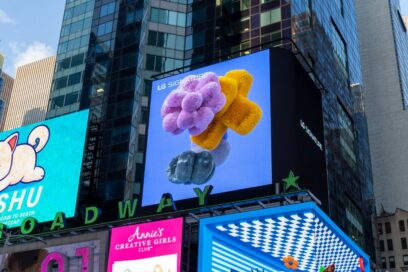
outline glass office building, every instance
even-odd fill
[[[48,118],[85,108],[91,108],[91,115],[82,181],[80,204],[97,201],[101,208],[118,199],[135,197],[140,194],[142,167],[144,153],[149,87],[153,75],[187,66],[198,67],[230,57],[246,54],[277,45],[297,52],[296,45],[303,56],[302,60],[308,71],[314,70],[313,76],[323,93],[325,134],[331,217],[358,243],[369,248],[371,234],[369,220],[371,205],[363,206],[363,199],[372,201],[371,167],[368,158],[369,153],[364,114],[355,110],[354,96],[359,91],[351,87],[362,82],[355,16],[354,0],[319,1],[315,0],[184,0],[162,1],[67,0],[57,59],[57,65],[49,107]]]

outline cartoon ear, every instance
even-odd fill
[[[15,133],[13,134],[6,139],[5,142],[7,142],[9,145],[12,151],[14,151],[15,148],[17,144],[19,134],[17,133]]]

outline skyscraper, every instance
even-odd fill
[[[408,120],[407,112],[408,100],[408,42],[407,29],[400,11],[399,1],[395,0],[384,1],[380,0],[370,1],[357,0],[357,6],[358,22],[360,38],[364,84],[365,107],[367,115],[374,183],[377,211],[378,213],[387,212],[394,212],[397,207],[408,211],[408,202],[406,198],[408,191],[407,181],[408,175],[405,162],[408,158],[407,152],[408,146],[405,136],[408,132],[407,124]]]
[[[8,130],[29,124],[44,120],[47,109],[53,74],[55,62],[55,55],[41,60],[18,67],[6,115],[5,120],[4,130]]]
[[[57,59],[57,65],[47,118],[86,108],[91,108],[91,118],[83,172],[80,205],[96,199],[101,207],[107,207],[117,199],[140,196],[150,81],[153,75],[175,69],[186,70],[230,57],[253,52],[273,46],[281,46],[303,56],[301,60],[324,94],[325,138],[330,201],[330,214],[343,229],[360,244],[370,248],[370,220],[372,196],[371,171],[364,113],[357,106],[361,92],[362,79],[358,44],[354,0],[318,1],[255,0],[195,1],[185,0],[140,2],[128,1],[83,1],[67,0]],[[75,55],[82,61],[72,64]]]
[[[3,90],[1,94],[0,95],[0,99],[2,99],[3,100],[5,105],[3,117],[1,120],[0,125],[0,131],[4,131],[5,117],[6,116],[9,104],[13,86],[14,82],[14,78],[13,78],[5,72],[3,71],[1,75],[1,76],[3,80]]]
[[[2,69],[4,61],[4,58],[2,54],[0,52],[0,94],[2,94],[4,87],[4,80],[2,74]],[[1,122],[4,118],[5,103],[3,99],[0,99],[0,120]]]

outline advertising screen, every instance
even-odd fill
[[[104,258],[101,254],[101,246],[99,240],[91,240],[89,241],[70,244],[54,246],[48,246],[44,248],[8,253],[4,262],[7,269],[7,271],[20,272],[24,272],[28,271],[33,272],[46,272],[50,271],[63,272],[86,272],[90,271],[97,272],[104,270],[100,270],[100,263]]]
[[[193,189],[198,187],[202,190],[207,185],[213,185],[212,194],[216,194],[272,184],[272,150],[270,96],[270,74],[269,51],[259,52],[153,82],[148,127],[147,149],[145,163],[142,205],[147,206],[159,203],[163,193],[170,193],[175,201],[197,197]]]
[[[370,265],[369,256],[346,234],[313,202],[303,203],[225,215],[205,218],[200,220],[198,272],[217,271],[263,271],[267,272],[280,271],[323,271],[359,272],[370,271]]]
[[[108,266],[108,272],[137,272],[141,271],[158,272],[180,272],[182,244],[183,218],[171,219],[129,226],[120,227],[112,229],[110,244]]]
[[[64,212],[67,218],[75,215],[75,210],[81,169],[88,117],[88,111],[79,112],[0,133],[0,222],[10,227],[18,226],[27,217],[35,217],[40,223],[53,220],[57,212]]]

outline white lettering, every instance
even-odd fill
[[[32,208],[37,205],[40,199],[43,187],[44,186],[39,186],[37,191],[35,200],[33,203],[32,198],[35,191],[35,188],[31,188],[29,194],[27,201],[27,206],[28,208]]]
[[[13,209],[14,204],[16,203],[18,204],[17,209],[18,210],[20,210],[22,205],[23,204],[26,192],[26,189],[25,189],[21,191],[21,196],[19,197],[17,196],[18,192],[18,191],[13,192],[13,193],[10,204],[8,211],[12,211]]]
[[[7,204],[3,201],[6,200],[9,198],[9,195],[7,194],[4,194],[0,195],[0,213],[4,212],[7,206]]]
[[[300,125],[304,130],[317,146],[322,152],[323,150],[323,146],[320,142],[311,131],[303,121],[304,120],[300,120]]]

